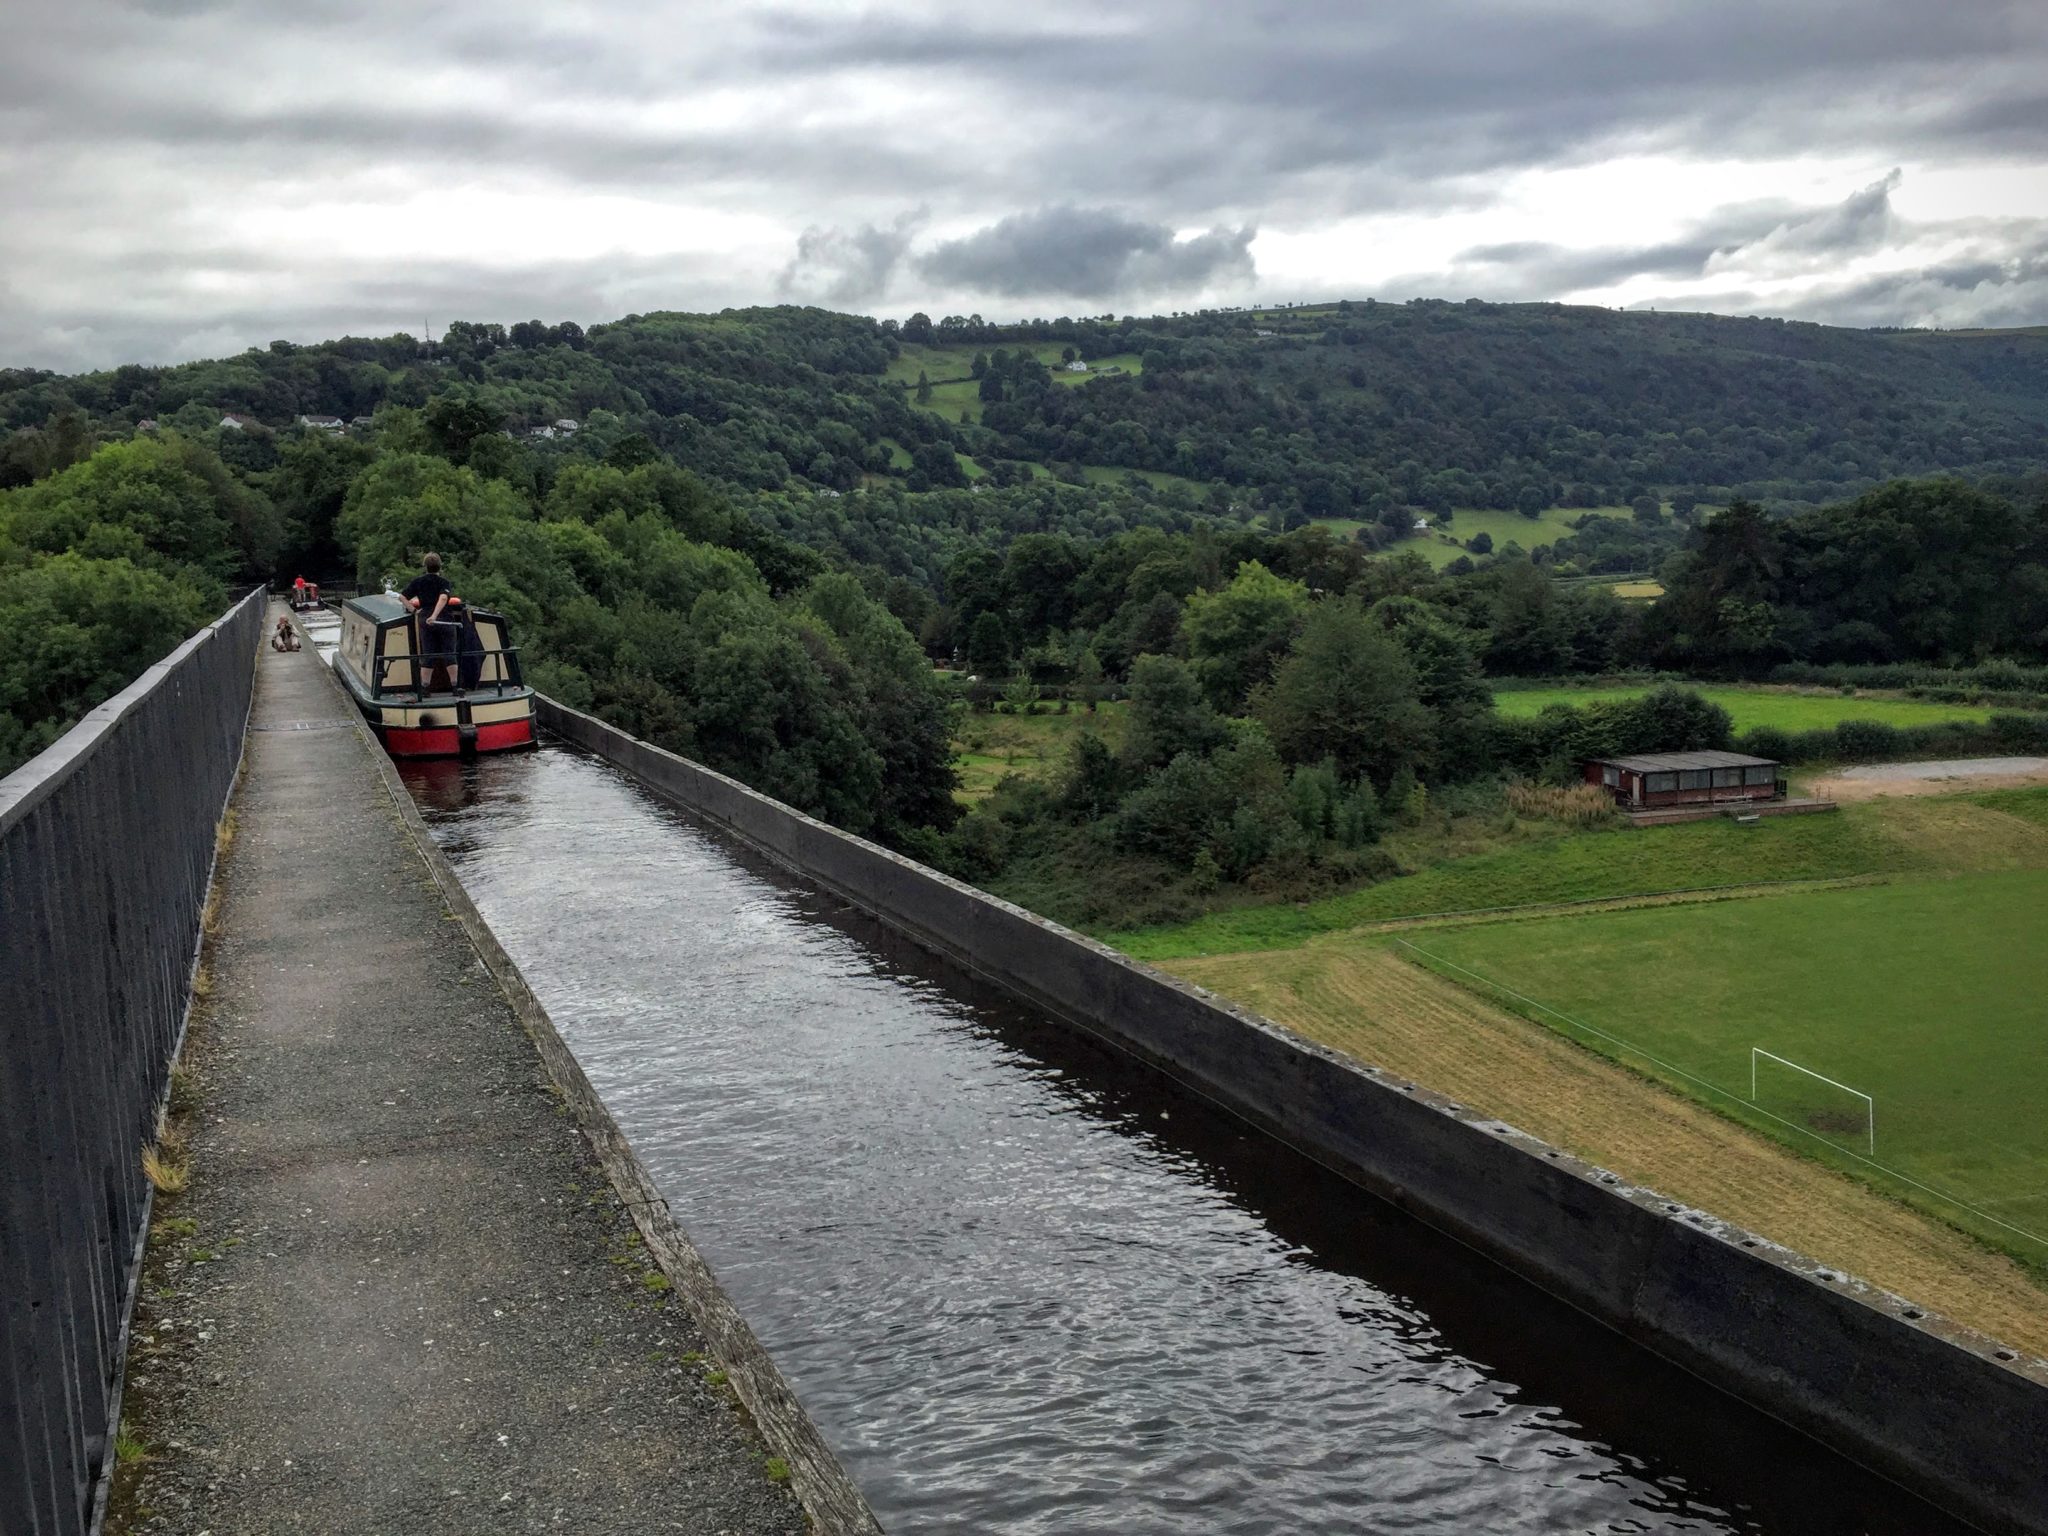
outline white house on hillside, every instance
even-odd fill
[[[225,413],[219,423],[220,429],[242,431],[255,424],[252,418],[232,413]]]
[[[341,432],[346,424],[336,416],[302,414],[297,418],[299,425],[308,429],[330,432]]]
[[[1076,359],[1065,364],[1065,371],[1079,373],[1085,373],[1089,371],[1089,366],[1084,360]]]

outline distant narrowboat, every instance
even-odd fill
[[[470,608],[455,621],[438,626],[440,647],[430,650],[419,643],[424,621],[392,593],[354,597],[343,603],[336,671],[384,746],[394,757],[455,756],[529,747],[535,743],[533,693],[524,685],[518,652],[508,644],[506,621],[500,615]]]

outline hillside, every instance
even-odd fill
[[[124,434],[144,419],[210,434],[227,411],[278,429],[306,414],[351,418],[453,392],[476,398],[518,434],[565,417],[598,436],[600,450],[636,432],[688,470],[745,491],[941,489],[984,479],[997,486],[1057,476],[1081,486],[1144,470],[1153,490],[1292,520],[1335,517],[1405,529],[1401,510],[1611,508],[1650,493],[1720,504],[1738,494],[1769,503],[1820,503],[1891,477],[1952,471],[1979,478],[2040,469],[2048,420],[2048,336],[2038,331],[1939,333],[1857,331],[1769,320],[1531,305],[1366,302],[1308,308],[995,326],[967,320],[891,322],[796,308],[635,316],[602,325],[456,325],[431,345],[400,337],[273,345],[232,359],[74,376],[0,370],[0,429],[42,429],[75,407],[101,435]],[[0,453],[0,486],[32,479],[34,445],[11,439]],[[229,457],[262,469],[261,433],[245,433]],[[1070,348],[1090,371],[1064,366]]]

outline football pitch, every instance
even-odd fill
[[[1969,1231],[2041,1269],[2048,1268],[2048,916],[2048,870],[2016,870],[1700,904],[1674,905],[1433,929],[1397,942],[1407,958]]]

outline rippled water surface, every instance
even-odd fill
[[[557,748],[482,761],[403,764],[429,824],[691,1233],[893,1533],[1165,1533],[1940,1532],[1957,1528],[1837,1459],[1696,1384],[1124,1058],[1000,997],[654,799],[601,763]]]

